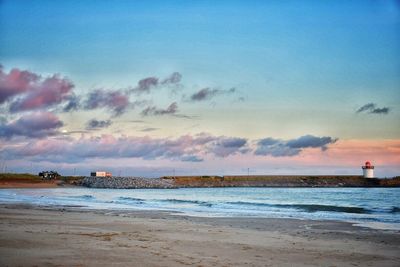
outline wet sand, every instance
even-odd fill
[[[73,207],[37,207],[26,205],[0,205],[0,266],[199,266],[387,266],[399,266],[400,258],[400,231],[376,230],[353,226],[349,223],[330,221],[316,221],[288,219],[220,218],[203,218],[174,215],[158,211],[83,211]]]

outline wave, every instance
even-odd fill
[[[352,206],[348,207],[331,205],[309,204],[271,204],[265,203],[245,202],[240,201],[236,202],[228,202],[228,204],[237,205],[241,205],[260,206],[276,208],[289,208],[296,209],[308,212],[317,212],[322,211],[335,212],[352,213],[363,214],[367,214],[371,213],[371,211],[367,209],[360,207],[356,207]]]
[[[79,196],[68,196],[68,198],[83,199],[87,200],[92,199],[96,198],[95,197],[91,195],[81,195]]]
[[[139,203],[143,203],[145,200],[144,199],[129,197],[119,197],[118,200],[121,201],[125,201]]]
[[[173,199],[165,199],[160,201],[174,203],[191,204],[195,204],[203,206],[211,207],[212,205],[212,203],[204,201],[192,200]]]
[[[392,213],[399,213],[400,211],[400,207],[392,207],[391,211],[389,212]]]
[[[302,204],[297,205],[291,205],[296,208],[304,210],[308,212],[328,211],[333,212],[355,213],[360,214],[366,214],[371,213],[371,211],[367,209],[360,207],[356,207],[352,206],[348,207],[329,205],[318,205],[308,204],[310,205],[304,204]]]

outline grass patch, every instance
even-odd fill
[[[78,182],[84,178],[83,176],[59,176],[57,179],[53,180],[45,180],[41,177],[37,175],[25,173],[0,173],[0,182],[11,182],[32,183],[36,183],[54,181],[62,181],[70,184]]]
[[[20,182],[40,182],[43,180],[37,175],[36,175],[25,173],[0,173],[0,181]]]

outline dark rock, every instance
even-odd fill
[[[173,185],[173,181],[160,178],[151,178],[129,177],[85,177],[80,184],[83,186],[93,188],[99,188],[122,189],[146,189],[144,188],[152,189],[161,188],[159,189],[177,188]]]

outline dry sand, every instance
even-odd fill
[[[5,188],[55,188],[59,186],[59,181],[46,181],[34,182],[14,181],[10,181],[8,180],[4,181],[0,180],[0,189]]]
[[[71,207],[48,208],[17,205],[1,205],[0,210],[0,266],[400,266],[400,232],[367,229],[340,222],[309,221],[288,219],[212,218],[198,218],[172,215],[162,212],[81,211]]]

